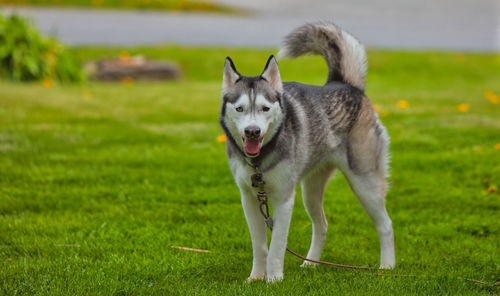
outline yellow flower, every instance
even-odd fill
[[[409,107],[409,105],[408,101],[404,100],[400,100],[399,102],[398,100],[397,106],[402,109],[405,109]]]
[[[121,52],[120,50],[119,57],[120,61],[125,62],[126,62],[130,61],[131,57],[128,51],[124,50],[122,50]]]
[[[217,137],[217,142],[226,142],[226,135],[224,134],[220,135]]]
[[[380,116],[383,117],[387,117],[389,114],[389,112],[385,110],[383,110],[382,112],[381,110]]]
[[[53,86],[53,81],[52,79],[47,77],[47,78],[44,79],[43,82],[42,81],[44,87],[47,88],[52,88]]]
[[[485,194],[486,196],[486,194],[494,192],[498,190],[498,187],[496,185],[492,185],[490,186],[486,189],[484,190],[483,194]]]
[[[90,100],[92,97],[91,92],[87,90],[84,90],[83,93],[83,98],[86,100]]]
[[[466,104],[462,103],[463,104],[459,104],[457,108],[459,112],[467,112],[469,108],[470,107]]]
[[[496,145],[494,146],[496,150],[500,150],[500,143],[496,143],[498,144],[494,144]]]
[[[130,87],[134,84],[134,81],[132,77],[125,77],[122,81],[122,82],[125,86]]]
[[[381,107],[377,104],[373,104],[374,110],[377,112],[379,112],[380,108]]]
[[[489,90],[488,90],[484,92],[484,97],[493,104],[499,104],[500,100],[500,96]]]

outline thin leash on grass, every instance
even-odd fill
[[[256,195],[259,202],[259,209],[269,230],[273,232],[273,220],[270,215],[268,199],[264,186],[265,183],[260,169],[257,165],[253,165],[247,162],[254,170],[254,173],[251,177],[252,186],[258,189]],[[369,270],[373,271],[378,269],[371,267],[346,265],[335,263],[309,259],[286,247],[286,251],[298,258],[305,261],[313,263],[347,269],[365,270]],[[408,277],[421,278],[427,276],[421,275],[391,274],[373,273],[374,276],[387,277]],[[458,278],[486,286],[490,286],[488,283],[482,281],[466,278]],[[500,285],[500,282],[494,282],[491,287]]]
[[[376,268],[364,266],[356,266],[346,265],[335,263],[315,260],[307,258],[295,252],[287,247],[286,250],[288,252],[299,259],[317,264],[325,265],[330,266],[347,269],[365,270],[369,270],[373,271],[378,269]],[[373,276],[386,277],[395,277],[400,278],[404,277],[419,278],[432,277],[434,276],[422,275],[400,274],[390,274],[376,273],[372,273]],[[457,279],[468,281],[488,287],[489,286],[493,287],[500,285],[500,282],[496,282],[492,284],[487,283],[479,280],[458,277]],[[267,226],[271,232],[273,231],[272,227]]]
[[[287,247],[286,250],[291,254],[302,260],[307,261],[318,264],[330,266],[347,269],[364,270],[370,270],[372,271],[377,270],[376,268],[363,266],[356,266],[346,265],[328,262],[320,261],[309,259],[295,252]],[[437,276],[421,275],[398,274],[372,273],[371,275],[379,277],[409,278],[432,278]],[[478,280],[468,278],[458,277],[457,279],[463,280],[471,282],[487,287],[492,287],[499,286],[500,282],[496,282],[492,284]],[[176,246],[171,246],[171,248],[186,251],[200,253],[210,253],[210,250],[199,249],[186,247]]]

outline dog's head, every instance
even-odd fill
[[[248,157],[254,157],[258,156],[263,146],[272,139],[283,119],[283,113],[281,100],[283,89],[277,62],[273,55],[271,55],[261,75],[252,77],[244,76],[237,71],[232,60],[228,57],[226,58],[223,72],[222,95],[223,102],[221,116],[221,123],[226,132],[227,136],[231,138]]]

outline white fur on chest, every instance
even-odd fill
[[[282,161],[271,169],[263,173],[263,179],[265,182],[265,190],[271,200],[275,200],[277,198],[283,198],[282,192],[287,189],[292,185],[294,187],[293,183],[297,183],[296,178],[291,170],[291,164],[286,161]],[[244,192],[255,194],[257,193],[257,188],[252,187],[251,177],[255,172],[253,168],[246,164],[235,158],[230,158],[229,161],[230,168],[239,189]]]

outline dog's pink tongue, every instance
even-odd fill
[[[255,154],[259,153],[261,146],[260,148],[260,143],[259,139],[248,139],[248,138],[244,140],[244,144],[246,152],[250,154]]]

